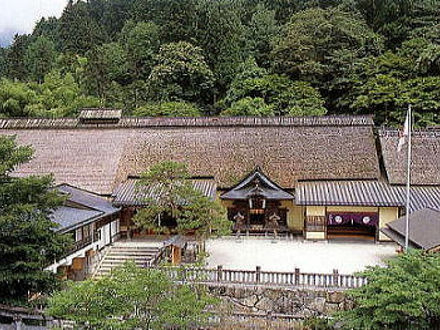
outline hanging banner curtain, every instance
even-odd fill
[[[376,213],[364,213],[342,212],[337,212],[333,213],[328,213],[328,226],[335,226],[350,225],[357,224],[369,226],[377,226],[379,221],[378,214]]]

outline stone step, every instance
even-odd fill
[[[140,255],[122,256],[112,255],[108,255],[104,258],[107,260],[129,260],[147,259],[145,258],[150,259],[155,256],[153,255]]]
[[[160,248],[156,246],[141,246],[137,247],[125,246],[112,246],[111,249],[114,250],[157,250]]]
[[[110,250],[108,254],[121,255],[131,254],[134,255],[151,254],[156,254],[159,250],[138,251],[132,251],[114,250]]]
[[[142,264],[150,260],[151,259],[145,259],[141,260],[107,260],[103,261],[102,265],[119,265],[123,264],[127,262],[133,262],[136,264]]]

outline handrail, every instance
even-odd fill
[[[331,273],[312,273],[302,272],[297,268],[292,272],[268,271],[262,271],[258,265],[255,270],[245,270],[223,269],[222,265],[216,268],[182,267],[166,267],[154,266],[153,263],[150,267],[164,271],[174,280],[183,282],[214,283],[275,286],[305,287],[334,288],[348,289],[360,287],[368,283],[367,278],[350,274],[339,274],[338,270],[335,270]]]

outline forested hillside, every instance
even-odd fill
[[[60,18],[41,19],[32,34],[16,36],[11,46],[0,50],[0,117],[52,117],[75,116],[79,108],[99,106],[123,108],[126,115],[159,116],[239,115],[269,116],[274,115],[374,114],[377,123],[392,125],[403,122],[407,105],[412,103],[417,126],[440,125],[440,1],[435,0],[103,0],[70,1]]]

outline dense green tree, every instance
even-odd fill
[[[33,114],[29,108],[29,105],[36,102],[36,93],[25,83],[17,82],[13,82],[7,79],[2,79],[0,82],[0,117],[24,117],[33,116]]]
[[[50,220],[49,216],[53,208],[61,204],[63,200],[53,188],[53,179],[48,176],[42,177],[32,176],[24,178],[11,177],[11,173],[16,167],[30,160],[32,156],[32,149],[28,147],[17,147],[14,137],[0,136],[0,274],[0,303],[26,304],[32,295],[38,293],[48,293],[56,287],[58,282],[54,273],[42,270],[64,254],[68,242],[65,237],[55,232],[56,224]]]
[[[227,106],[245,98],[260,98],[264,100],[265,104],[273,107],[273,114],[278,115],[322,115],[326,113],[324,106],[324,101],[318,91],[311,86],[308,82],[296,81],[291,81],[288,77],[275,74],[269,74],[263,69],[258,68],[253,60],[249,59],[241,68],[243,71],[238,74],[236,79],[232,82],[225,99],[221,103]]]
[[[0,81],[0,116],[5,117],[62,117],[75,115],[80,108],[98,106],[100,103],[98,99],[84,94],[71,73],[62,74],[57,71],[53,71],[45,76],[43,82],[39,84],[31,83],[14,82],[4,79]]]
[[[129,65],[127,59],[127,53],[120,43],[115,42],[111,43],[105,44],[96,47],[87,53],[88,58],[84,73],[85,79],[84,83],[87,85],[90,94],[94,94],[104,101],[111,97],[112,91],[110,87],[114,81],[118,84],[125,84],[130,80],[129,71]]]
[[[30,36],[26,35],[15,35],[14,40],[12,44],[9,48],[7,53],[8,71],[8,77],[12,79],[24,80],[27,76],[27,72],[25,64],[25,56],[27,48],[31,40]]]
[[[147,22],[136,23],[133,21],[128,21],[122,30],[120,40],[127,54],[127,60],[129,64],[130,73],[133,80],[146,80],[150,74],[155,61],[155,56],[159,50],[160,43],[159,40],[159,27],[153,23]]]
[[[207,237],[214,233],[218,235],[228,234],[231,227],[231,222],[227,219],[225,210],[218,202],[208,197],[202,195],[202,193],[194,188],[190,179],[190,175],[185,164],[171,161],[165,161],[154,165],[147,171],[142,174],[137,186],[139,191],[147,188],[154,191],[154,198],[147,198],[141,202],[147,203],[148,207],[139,210],[133,219],[136,225],[143,229],[151,229],[157,232],[168,232],[173,229],[176,232],[184,234],[189,232],[193,232],[200,236]],[[170,216],[176,221],[174,229],[163,225],[163,220],[165,216]]]
[[[403,41],[415,30],[424,29],[435,24],[440,24],[440,3],[435,0],[379,0],[354,0],[350,2],[354,8],[360,11],[370,27],[385,36],[388,47],[394,49],[400,46]]]
[[[246,47],[246,34],[247,30],[240,16],[241,11],[240,2],[227,0],[212,1],[208,0],[199,0],[197,4],[196,16],[197,27],[194,39],[194,43],[205,51],[206,56],[206,60],[215,75],[215,86],[214,95],[216,99],[224,93],[228,85],[233,79],[237,71],[238,66],[250,55]]]
[[[197,28],[204,28],[198,25],[198,20],[197,11],[199,0],[134,0],[131,15],[136,22],[154,22],[160,29],[160,38],[163,43],[186,41],[190,42],[194,41]]]
[[[440,74],[440,1],[433,0],[217,0],[69,0],[61,18],[40,19],[31,35],[17,36],[9,48],[0,52],[0,74],[13,80],[42,82],[44,76],[51,67],[45,57],[25,56],[35,52],[35,45],[45,39],[51,41],[59,54],[53,67],[63,75],[72,74],[81,91],[100,98],[103,106],[123,107],[128,115],[141,106],[151,109],[150,103],[173,101],[191,102],[207,114],[218,113],[234,106],[236,113],[251,113],[257,108],[255,98],[262,98],[267,106],[274,107],[274,115],[320,114],[325,112],[343,114],[373,112],[378,123],[392,123],[401,117],[402,105],[409,95],[425,95],[431,106],[426,101],[417,114],[420,125],[435,121],[434,110],[436,95],[430,92],[414,79],[427,79],[429,87]],[[242,69],[252,61],[258,63],[253,72]],[[250,92],[233,94],[244,86]],[[27,62],[34,62],[30,71]],[[296,97],[288,104],[288,97]],[[310,97],[305,97],[305,92],[311,92]],[[33,113],[19,110],[24,115]],[[280,89],[283,83],[287,90]]]
[[[349,329],[432,329],[440,327],[440,278],[438,274],[440,270],[440,258],[439,254],[424,253],[420,251],[412,251],[386,261],[387,267],[374,266],[360,274],[368,278],[369,283],[348,293],[354,300],[355,308],[342,312],[337,315],[338,328]]]
[[[427,72],[427,65],[422,63],[424,49],[419,47],[419,41],[414,40],[405,44],[397,53],[389,51],[378,57],[372,57],[364,60],[357,65],[356,71],[349,80],[351,88],[349,92],[339,100],[347,105],[357,113],[374,113],[376,122],[394,125],[401,123],[404,119],[407,108],[409,104],[413,105],[416,126],[432,125],[439,122],[438,112],[439,104],[439,95],[436,87],[439,81],[439,76],[425,76]],[[435,65],[430,63],[431,70]]]
[[[98,107],[100,104],[99,100],[95,97],[85,95],[81,90],[71,73],[62,74],[56,71],[53,71],[45,76],[44,81],[40,84],[32,86],[36,96],[34,102],[28,105],[27,108],[33,116],[40,117],[72,117],[78,114],[79,110],[86,107]]]
[[[58,33],[59,43],[63,51],[75,54],[84,54],[95,46],[99,45],[107,40],[107,36],[104,30],[91,15],[88,4],[86,2],[69,0],[59,21],[59,28]]]
[[[88,0],[87,2],[89,10],[91,16],[99,25],[105,31],[105,35],[112,41],[116,41],[118,34],[122,29],[126,22],[131,18],[132,14],[131,10],[132,10],[133,0]]]
[[[8,54],[7,56],[8,50],[5,48],[0,47],[0,79],[3,78],[7,77],[8,71]]]
[[[56,57],[55,47],[52,41],[51,41],[45,37],[37,37],[27,48],[24,58],[28,79],[36,81],[40,83],[43,79],[46,74],[49,73],[54,66]]]
[[[204,327],[211,315],[205,308],[216,304],[218,300],[208,295],[202,287],[191,287],[187,285],[175,285],[166,274],[158,270],[137,267],[134,263],[128,263],[123,266],[114,270],[110,276],[98,279],[71,283],[66,290],[58,292],[49,300],[48,313],[57,318],[76,321],[78,325],[88,329],[162,329],[175,328],[183,329],[195,327]]]
[[[198,47],[186,42],[179,42],[177,43],[172,43],[162,46],[158,54],[157,63],[153,68],[149,81],[151,86],[152,98],[160,100],[181,100],[202,103],[206,101],[210,94],[210,90],[213,85],[213,74],[205,61],[202,50]]]
[[[259,65],[266,68],[270,67],[270,60],[269,56],[272,50],[272,43],[275,38],[280,33],[280,27],[275,18],[275,10],[269,10],[260,3],[256,8],[248,25],[246,38],[250,52],[254,57]]]
[[[294,79],[299,79],[314,82],[326,82],[332,79],[338,68],[332,65],[332,59],[340,56],[339,51],[343,50],[352,52],[355,58],[360,58],[370,55],[377,55],[381,49],[381,38],[370,30],[363,20],[354,13],[349,13],[336,8],[323,9],[315,8],[299,12],[292,17],[286,26],[273,51],[273,65],[276,70],[288,75]]]
[[[46,38],[52,42],[55,46],[56,50],[60,50],[61,46],[57,44],[59,39],[58,34],[59,22],[57,18],[53,17],[46,18],[42,17],[36,24],[34,29],[32,33],[32,37],[35,38],[42,37]]]
[[[163,103],[151,103],[141,107],[137,108],[133,111],[133,115],[137,116],[158,117],[197,117],[201,115],[201,111],[193,104],[185,102],[165,102]]]
[[[257,98],[245,97],[231,104],[231,106],[225,110],[221,112],[220,116],[274,116],[275,112],[274,111],[274,106],[266,104],[263,98]]]

